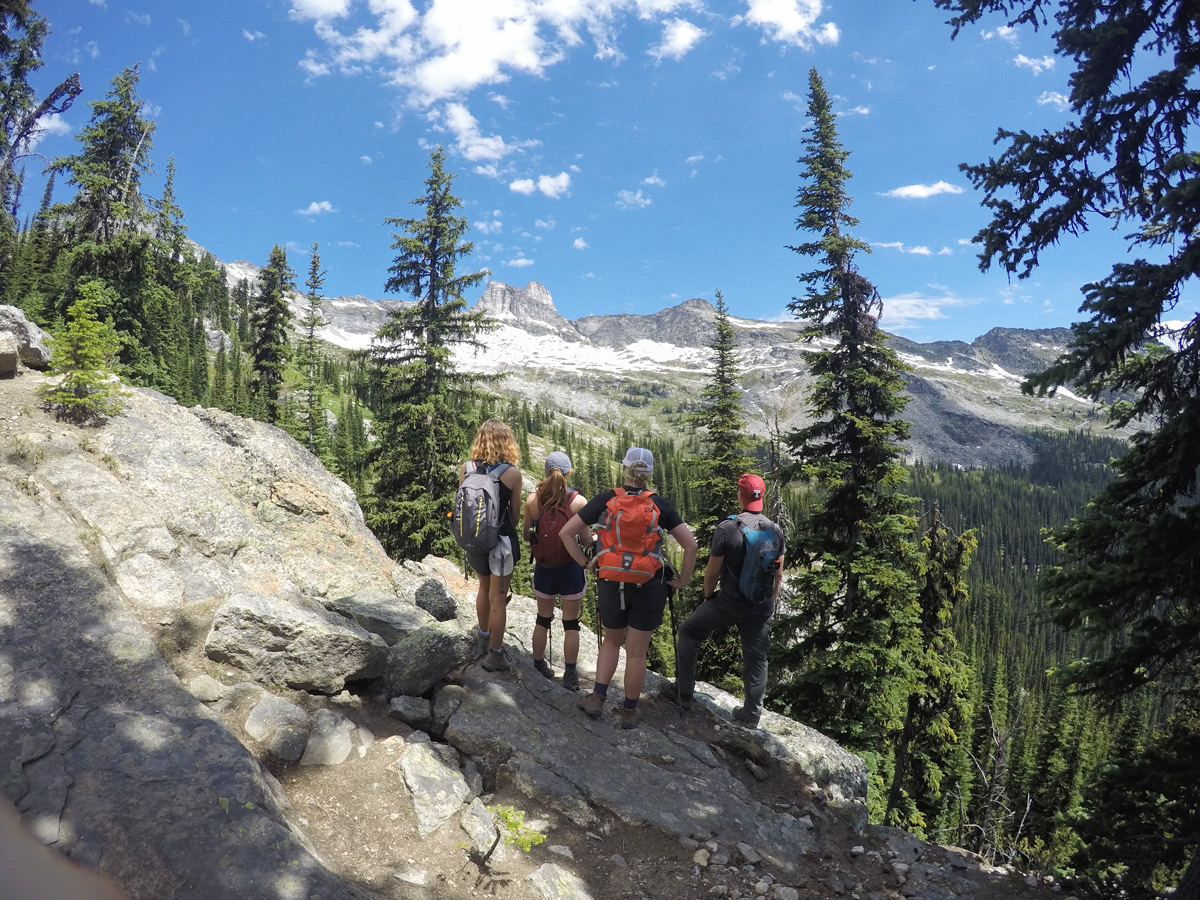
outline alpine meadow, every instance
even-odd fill
[[[508,288],[478,258],[478,206],[462,187],[476,163],[446,134],[419,137],[424,169],[375,186],[393,208],[376,226],[393,259],[376,277],[386,301],[327,294],[338,278],[326,244],[246,230],[243,251],[263,266],[218,259],[188,225],[176,148],[160,146],[154,108],[140,92],[151,61],[117,60],[108,85],[86,84],[51,50],[53,33],[36,0],[0,0],[0,302],[52,336],[51,377],[38,400],[61,419],[101,431],[121,415],[131,390],[149,388],[178,402],[279,426],[354,492],[367,526],[396,562],[449,559],[474,578],[448,522],[473,434],[491,417],[511,426],[528,494],[552,450],[570,456],[571,486],[589,498],[618,484],[626,447],[652,451],[654,490],[671,499],[700,542],[699,574],[718,523],[737,510],[739,475],[754,471],[766,481],[765,513],[785,530],[787,569],[772,626],[766,709],[811,726],[866,762],[870,821],[1056,882],[1077,897],[1200,898],[1200,317],[1190,311],[1200,292],[1200,7],[1194,0],[916,0],[946,22],[921,42],[954,42],[979,29],[1029,29],[1052,40],[1058,65],[1070,67],[1066,122],[1052,131],[997,121],[993,156],[960,161],[986,222],[972,239],[980,270],[1026,285],[1088,231],[1116,231],[1125,251],[1103,260],[1106,275],[1077,287],[1082,305],[1059,347],[1029,337],[1011,395],[964,380],[947,390],[995,411],[996,433],[930,400],[921,361],[948,370],[966,345],[926,347],[885,330],[884,294],[866,260],[880,249],[855,218],[856,155],[837,101],[848,79],[836,70],[805,65],[802,137],[789,149],[794,178],[776,206],[795,226],[776,235],[796,277],[782,322],[740,315],[737,291],[715,283],[715,304],[694,297],[669,310],[616,302],[572,321],[558,315],[544,287]],[[679,591],[649,647],[649,669],[674,675],[674,626],[704,599],[698,578]],[[697,677],[740,695],[741,647],[732,632],[704,645]],[[1023,453],[968,461],[929,449],[929,429],[972,431],[963,446],[1016,441]],[[48,123],[88,109],[72,153],[47,158],[38,140]],[[673,343],[669,315],[696,327],[686,359],[622,366],[636,344],[647,360]],[[703,227],[731,231],[762,210],[722,197]],[[529,551],[515,564],[512,593],[534,596]],[[580,621],[599,632],[594,583],[589,582]],[[359,300],[371,310],[370,327],[337,318]],[[1029,332],[994,321],[993,339],[1019,343]],[[18,376],[0,372],[0,394]],[[681,14],[705,3],[667,4]]]

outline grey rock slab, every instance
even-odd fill
[[[390,646],[422,627],[433,623],[436,619],[427,612],[410,603],[406,603],[393,593],[376,590],[365,590],[356,594],[323,601],[324,605],[332,611],[352,620],[367,631],[377,634]]]
[[[16,335],[9,331],[0,330],[0,377],[12,377],[16,375],[20,363],[18,341]]]
[[[812,835],[791,817],[781,816],[747,796],[745,787],[724,768],[714,769],[697,762],[691,771],[655,763],[673,745],[647,723],[632,732],[619,732],[603,721],[593,721],[578,713],[563,714],[544,698],[551,695],[532,693],[519,682],[478,677],[470,667],[464,676],[465,697],[446,729],[446,738],[494,776],[503,764],[520,755],[570,784],[592,807],[607,810],[629,824],[649,825],[677,838],[705,832],[724,842],[752,841],[763,856],[786,871],[792,871],[799,855],[816,847]]]
[[[473,851],[478,855],[498,860],[503,858],[503,844],[492,816],[480,799],[475,798],[468,805],[460,820],[460,826],[468,837]]]
[[[472,794],[461,772],[447,763],[430,743],[418,743],[407,746],[396,765],[413,800],[419,836],[426,837],[439,830],[456,815]]]
[[[496,775],[497,784],[515,790],[540,802],[561,813],[578,826],[588,828],[598,823],[598,818],[583,795],[567,779],[560,777],[544,766],[522,755],[516,755],[502,765]]]
[[[37,325],[29,321],[20,308],[7,305],[0,305],[0,332],[8,332],[13,334],[17,348],[17,353],[21,361],[30,368],[45,369],[49,367],[52,354],[49,348],[50,335]]]
[[[594,896],[591,892],[587,884],[569,871],[553,863],[545,863],[526,878],[543,900],[594,900]]]
[[[386,697],[423,695],[444,680],[449,672],[473,660],[475,656],[473,635],[457,623],[435,622],[418,629],[398,642],[388,651],[383,679],[383,687]]]
[[[205,706],[186,691],[95,565],[91,550],[76,538],[76,520],[20,491],[0,492],[0,661],[0,690],[8,693],[0,708],[0,768],[5,792],[44,841],[81,863],[99,867],[132,897],[153,897],[157,900],[216,900],[292,896],[351,900],[364,894],[325,868],[287,824],[274,781]]]
[[[433,706],[429,701],[419,697],[405,697],[394,697],[390,702],[389,715],[404,722],[412,727],[425,731],[429,729],[433,721]]]
[[[314,601],[295,596],[289,600],[250,593],[240,593],[229,598],[216,613],[204,647],[210,659],[237,666],[262,683],[329,694],[340,692],[347,681],[375,677],[382,673],[387,657],[387,649],[381,638],[327,611]]]

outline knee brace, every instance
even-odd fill
[[[578,631],[580,627],[579,620],[577,619],[563,619],[562,626],[564,631]]]
[[[537,615],[535,618],[536,625],[549,629],[550,629],[553,622],[553,616],[547,616]]]

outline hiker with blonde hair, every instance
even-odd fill
[[[515,561],[519,554],[517,527],[522,483],[519,449],[509,426],[496,418],[483,423],[475,437],[468,459],[461,469],[459,498],[469,477],[485,474],[497,484],[499,501],[499,527],[495,543],[488,549],[466,549],[468,565],[479,576],[476,603],[479,651],[484,654],[483,667],[489,671],[499,672],[511,670],[512,664],[503,647],[506,624],[506,603]]]
[[[568,486],[568,478],[573,468],[567,453],[556,451],[547,456],[544,465],[545,478],[527,498],[524,509],[523,532],[530,545],[534,560],[533,589],[538,609],[532,637],[532,652],[535,668],[548,678],[554,678],[554,671],[545,658],[556,598],[561,599],[562,615],[564,671],[562,677],[562,685],[569,690],[579,690],[577,667],[579,647],[579,620],[586,583],[583,567],[570,556],[560,537],[561,527],[586,504],[586,498]]]
[[[685,586],[692,577],[698,549],[696,539],[671,502],[652,491],[649,485],[654,463],[651,450],[630,446],[622,461],[622,487],[600,492],[560,529],[560,537],[573,560],[597,573],[597,612],[604,631],[598,654],[593,691],[580,698],[577,704],[592,719],[602,715],[610,682],[616,670],[622,645],[625,651],[624,700],[619,715],[621,728],[636,728],[644,714],[638,705],[646,674],[648,648],[653,632],[663,621],[669,590]],[[663,534],[670,534],[683,548],[682,572],[674,578],[663,556]],[[590,542],[590,526],[597,525],[597,551],[589,564],[578,541]]]

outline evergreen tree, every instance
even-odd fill
[[[52,374],[63,378],[58,384],[49,383],[39,388],[39,393],[48,408],[54,410],[57,417],[77,422],[85,422],[119,414],[123,408],[121,385],[109,378],[118,347],[118,339],[111,323],[99,321],[98,312],[111,300],[103,295],[109,291],[98,279],[81,284],[79,298],[71,305],[68,326],[54,340],[54,352],[51,365]]]
[[[1073,327],[1073,340],[1054,366],[1028,379],[1027,390],[1042,395],[1064,385],[1092,399],[1117,397],[1108,414],[1114,425],[1139,427],[1128,452],[1114,465],[1115,479],[1074,521],[1052,534],[1061,559],[1041,582],[1056,622],[1085,638],[1082,660],[1061,672],[1068,684],[1113,700],[1152,683],[1161,691],[1191,697],[1199,690],[1194,663],[1200,647],[1200,567],[1195,566],[1200,537],[1197,473],[1200,467],[1200,316],[1177,326],[1166,321],[1200,274],[1196,237],[1200,232],[1200,166],[1195,146],[1200,104],[1196,83],[1200,52],[1193,4],[1062,0],[1054,13],[1056,56],[1073,62],[1070,99],[1072,117],[1061,129],[1036,135],[1000,130],[1000,156],[963,169],[983,194],[993,220],[977,235],[984,269],[995,262],[1006,272],[1025,278],[1036,269],[1042,253],[1089,226],[1098,215],[1132,231],[1129,247],[1104,278],[1083,287],[1082,321]],[[1043,0],[936,0],[938,6],[952,11],[955,31],[995,11],[1011,22],[1046,22]],[[1200,898],[1200,834],[1191,834],[1192,862],[1175,896],[1187,900]],[[1200,755],[1177,761],[1200,784]],[[1172,348],[1153,343],[1154,337],[1169,337]]]
[[[377,479],[366,511],[368,522],[390,555],[418,559],[431,552],[451,553],[454,547],[446,522],[458,481],[457,473],[474,431],[473,411],[480,398],[480,377],[457,369],[452,356],[455,346],[481,346],[481,335],[490,325],[481,311],[467,312],[463,292],[484,280],[487,271],[457,274],[456,263],[473,253],[473,243],[463,239],[469,227],[466,217],[455,215],[462,203],[451,191],[454,176],[444,169],[445,152],[440,147],[430,153],[430,176],[424,181],[425,192],[411,202],[424,210],[420,218],[387,218],[385,223],[400,228],[391,247],[398,251],[384,289],[408,294],[417,302],[392,312],[377,335],[370,352],[375,371],[377,441],[369,454]]]
[[[324,412],[321,403],[321,366],[322,358],[317,331],[327,323],[322,314],[321,306],[322,298],[320,291],[323,286],[326,272],[321,267],[318,242],[314,242],[311,247],[310,265],[305,284],[307,290],[299,324],[300,330],[300,346],[299,363],[301,367],[302,388],[304,397],[304,412],[303,417],[307,424],[307,448],[315,455],[322,455],[322,450],[317,444],[318,418],[323,419]]]
[[[287,262],[286,251],[276,244],[272,249],[267,266],[261,272],[252,315],[254,326],[252,396],[266,422],[277,424],[282,420],[280,402],[285,368],[290,357],[289,330],[292,316],[287,297],[295,288],[295,276]]]
[[[908,693],[906,665],[915,636],[916,566],[911,499],[896,492],[906,477],[900,444],[908,435],[908,423],[896,418],[905,406],[902,364],[886,343],[875,318],[881,304],[877,290],[854,266],[854,253],[869,248],[844,230],[858,223],[849,214],[847,154],[838,139],[829,96],[816,70],[810,70],[809,117],[801,162],[805,180],[797,195],[797,229],[817,234],[815,240],[790,248],[802,255],[816,257],[818,267],[798,277],[808,290],[789,307],[806,322],[805,339],[827,338],[835,346],[810,355],[815,382],[809,397],[814,423],[787,436],[789,451],[799,462],[799,475],[814,484],[819,495],[809,517],[796,525],[788,556],[802,567],[791,581],[791,609],[782,610],[773,646],[782,682],[775,695],[787,710],[877,761],[887,739],[899,730]]]

